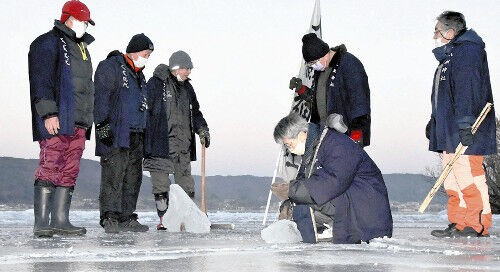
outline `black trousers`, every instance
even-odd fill
[[[108,217],[113,217],[117,219],[124,220],[130,218],[135,211],[142,181],[142,161],[144,156],[143,137],[143,133],[131,133],[130,138],[130,144],[129,148],[115,148],[107,154],[101,157],[100,163],[102,168],[101,173],[101,180],[99,200],[100,204],[100,213],[101,219]]]

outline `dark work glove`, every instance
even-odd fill
[[[96,138],[104,144],[108,146],[114,145],[113,144],[114,138],[114,134],[112,130],[111,129],[109,122],[106,121],[96,125]]]
[[[463,128],[459,129],[459,134],[460,142],[461,142],[463,146],[469,146],[473,144],[474,142],[474,135],[472,134],[471,127],[465,127],[467,128]]]
[[[199,129],[198,133],[200,140],[200,142],[203,146],[204,144],[206,148],[208,148],[210,144],[210,135],[209,130],[201,128],[203,129]]]
[[[295,101],[302,100],[303,100],[309,103],[314,103],[315,99],[315,94],[313,90],[303,85],[302,85],[301,89],[297,90],[297,94],[298,94],[294,99]]]
[[[296,77],[292,77],[290,80],[289,85],[289,89],[293,90],[294,88],[296,92],[302,88],[302,81],[301,79]]]
[[[351,139],[352,139],[362,147],[364,147],[365,139],[364,141],[364,136],[366,136],[367,131],[369,131],[371,123],[371,116],[368,114],[353,118],[349,126],[350,131],[349,135]]]

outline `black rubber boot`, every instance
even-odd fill
[[[52,237],[54,233],[53,229],[49,225],[50,220],[50,216],[52,201],[55,189],[54,185],[51,183],[46,181],[36,180],[34,186],[34,217],[35,219],[33,232],[34,232],[35,237]]]
[[[86,234],[86,229],[83,227],[77,227],[72,225],[69,221],[69,211],[71,204],[73,189],[73,187],[56,187],[54,196],[52,213],[51,222],[51,226],[54,230],[54,234],[65,235],[82,235]]]

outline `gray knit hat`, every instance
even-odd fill
[[[169,65],[170,69],[175,70],[180,68],[191,69],[193,68],[193,65],[190,56],[185,52],[181,50],[178,51],[173,53],[169,59]]]

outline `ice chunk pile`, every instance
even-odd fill
[[[204,214],[184,191],[180,186],[176,184],[170,185],[169,200],[169,206],[163,218],[163,225],[171,232],[177,232],[184,231],[194,233],[206,233],[210,232],[210,227],[211,223],[206,214]]]
[[[270,225],[261,231],[261,236],[263,240],[267,243],[294,243],[301,242],[302,238],[295,222],[288,220],[280,220]]]

